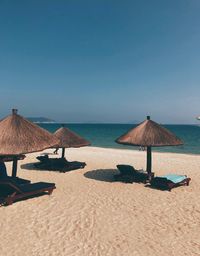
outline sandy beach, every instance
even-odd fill
[[[77,170],[66,173],[34,170],[32,164],[40,153],[28,154],[25,160],[19,162],[18,176],[26,179],[30,179],[34,182],[40,181],[55,182],[57,188],[51,196],[46,195],[18,202],[8,207],[0,207],[0,226],[1,230],[0,237],[0,255],[9,256],[27,255],[32,256],[127,256],[167,256],[200,255],[200,156],[168,153],[153,153],[153,170],[157,175],[170,173],[187,174],[192,180],[189,187],[184,186],[174,189],[170,192],[153,189],[137,183],[129,184],[113,181],[113,174],[117,174],[116,164],[130,164],[139,169],[146,167],[146,153],[132,150],[109,149],[90,147],[84,148],[66,150],[66,158],[70,160],[85,161],[88,165],[83,169]],[[12,169],[9,162],[7,166],[9,173]],[[44,152],[52,152],[51,149]]]

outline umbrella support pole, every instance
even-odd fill
[[[66,157],[65,156],[65,148],[62,148],[62,158]]]
[[[14,157],[13,162],[12,173],[12,177],[16,177],[17,173],[17,161],[18,163],[17,157]]]
[[[152,163],[152,153],[151,146],[147,146],[147,165],[146,170],[148,174],[149,178],[151,178]]]

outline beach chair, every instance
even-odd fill
[[[185,175],[167,174],[167,175],[156,177],[152,179],[150,183],[152,187],[154,187],[159,188],[163,190],[167,190],[171,191],[172,188],[177,187],[182,185],[186,185],[189,186],[189,182],[191,181],[191,178],[189,178]]]
[[[40,156],[36,158],[40,161],[39,163],[35,163],[34,166],[39,169],[45,170],[49,170],[63,172],[67,172],[73,170],[85,168],[86,164],[85,162],[80,162],[76,161],[70,162],[68,161],[64,158],[51,158]]]
[[[65,167],[59,169],[60,172],[64,173],[70,171],[79,169],[83,169],[86,165],[86,164],[85,162],[73,161],[72,162],[68,162],[68,164],[64,166]]]
[[[0,203],[4,205],[10,205],[14,202],[20,199],[25,199],[34,196],[40,195],[44,193],[46,193],[50,195],[53,191],[56,188],[54,183],[39,182],[37,183],[29,184],[25,184],[21,185],[15,182],[10,180],[11,181],[0,181]]]
[[[119,169],[120,174],[116,175],[114,175],[115,180],[117,181],[130,182],[128,183],[136,182],[140,182],[145,183],[149,180],[149,176],[147,172],[145,172],[142,170],[136,170],[133,166],[127,165],[117,165],[118,171]],[[152,178],[154,175],[154,173],[152,173]]]

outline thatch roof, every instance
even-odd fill
[[[76,148],[85,146],[89,146],[90,144],[90,142],[86,140],[74,132],[69,129],[65,127],[61,127],[54,133],[56,136],[60,141],[58,145],[58,147],[63,148],[68,148],[72,147]]]
[[[141,146],[151,146],[155,147],[164,146],[173,146],[182,145],[183,143],[181,140],[168,130],[162,126],[151,120],[150,121],[150,117],[147,118],[147,119],[136,127],[132,129],[117,139],[116,142],[120,144],[130,145]]]
[[[58,143],[58,139],[52,134],[27,120],[21,116],[17,114],[17,110],[13,110],[13,114],[0,121],[0,155],[16,155],[34,152],[40,151],[53,146]]]

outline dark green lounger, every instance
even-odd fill
[[[135,182],[140,182],[145,183],[149,180],[149,176],[147,172],[145,172],[142,170],[136,170],[133,166],[127,165],[117,165],[118,171],[119,169],[120,174],[114,175],[115,180],[117,181],[121,181],[130,183]],[[155,173],[152,173],[152,178],[154,174]]]
[[[9,205],[16,201],[20,199],[24,199],[30,197],[46,193],[50,195],[53,191],[56,188],[54,183],[38,182],[39,183],[29,184],[25,184],[21,185],[15,182],[11,181],[0,181],[0,203],[4,205]]]

